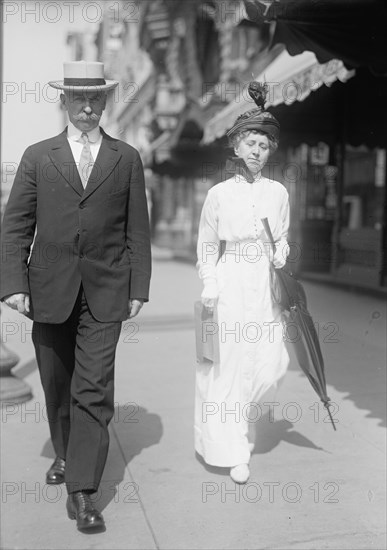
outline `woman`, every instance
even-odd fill
[[[261,172],[269,157],[278,148],[279,124],[275,117],[263,109],[267,88],[255,82],[250,84],[249,93],[259,107],[240,116],[227,134],[234,148],[235,153],[244,167],[244,171],[210,189],[202,209],[197,247],[199,275],[203,282],[202,302],[207,308],[217,308],[220,362],[212,364],[198,364],[196,378],[195,424],[195,449],[209,465],[230,468],[230,476],[236,483],[246,483],[249,477],[249,460],[253,447],[254,421],[257,417],[257,402],[269,388],[276,384],[285,373],[289,360],[282,336],[281,311],[272,301],[270,287],[270,261],[277,269],[285,264],[288,252],[287,237],[289,222],[289,210],[288,193],[279,182],[267,179]],[[261,219],[267,217],[276,243],[276,252],[273,256]]]

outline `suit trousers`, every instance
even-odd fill
[[[121,322],[97,322],[91,314],[81,285],[73,310],[68,319],[62,324],[33,323],[32,336],[46,402],[47,414],[52,442],[56,455],[66,460],[65,480],[68,493],[83,490],[97,492],[105,465],[109,446],[108,425],[114,414],[114,372],[115,354],[121,328]]]

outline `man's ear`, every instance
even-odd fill
[[[62,106],[66,111],[67,109],[66,97],[64,93],[61,93],[60,95],[60,99]]]
[[[102,109],[105,110],[106,106],[107,98],[107,94],[105,91],[103,99]]]

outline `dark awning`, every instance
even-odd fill
[[[317,62],[316,57],[311,51],[293,57],[284,49],[262,73],[256,77],[256,81],[264,81],[268,84],[269,92],[265,107],[275,107],[281,104],[291,105],[296,102],[302,102],[312,93],[324,85],[329,87],[337,80],[345,82],[354,76],[355,71],[346,69],[341,61],[333,60],[322,65]],[[208,144],[224,135],[233,124],[238,116],[251,109],[252,102],[244,88],[239,96],[226,107],[220,111],[213,117],[209,119],[204,129],[203,144]]]
[[[324,63],[332,59],[341,59],[348,68],[368,67],[371,72],[378,76],[387,76],[387,70],[387,34],[386,30],[387,12],[385,0],[243,0],[249,20],[261,25],[271,22],[274,28],[271,44],[283,43],[290,54],[295,55],[302,53],[306,50],[314,52],[319,62]]]

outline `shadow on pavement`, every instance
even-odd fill
[[[257,423],[256,428],[256,444],[251,454],[264,454],[273,450],[280,442],[284,441],[293,445],[309,448],[325,452],[329,452],[321,447],[317,446],[309,439],[296,431],[291,431],[295,425],[286,420],[274,421],[270,421],[269,414],[265,414]],[[207,472],[219,475],[228,476],[230,468],[224,468],[208,465],[201,456],[195,451],[195,459],[204,467]]]
[[[161,418],[158,414],[150,413],[146,409],[132,403],[115,407],[115,414],[110,426],[111,441],[110,446],[111,451],[108,457],[101,485],[102,489],[108,484],[109,490],[102,492],[99,506],[102,511],[113,499],[117,502],[138,502],[138,488],[129,471],[129,480],[120,485],[124,479],[126,470],[131,461],[145,449],[159,443],[163,434],[163,427]]]
[[[320,342],[325,365],[325,373],[329,397],[329,386],[334,387],[337,391],[348,394],[342,398],[354,403],[357,409],[367,411],[366,418],[377,418],[379,427],[385,427],[387,414],[385,393],[386,383],[385,354],[385,337],[378,347],[373,343],[367,342],[366,337],[367,329],[364,334],[357,330],[350,331],[350,319],[348,319],[347,335],[342,329],[330,340],[325,339],[323,334],[319,335]],[[305,378],[305,384],[309,386],[309,382],[302,372],[295,356],[292,344],[287,344],[290,360],[289,371],[295,371]],[[335,323],[327,323],[323,328],[331,325]]]
[[[269,452],[277,446],[282,441],[301,447],[305,447],[326,452],[322,447],[317,446],[309,439],[296,431],[291,431],[294,426],[292,423],[284,419],[274,422],[269,420],[269,414],[265,414],[256,426],[256,443],[254,448],[252,454],[264,454]]]
[[[132,479],[131,474],[125,476],[127,468],[132,459],[141,453],[145,449],[160,442],[163,434],[163,428],[160,416],[149,412],[144,408],[139,406],[131,407],[125,405],[116,407],[113,419],[109,425],[110,437],[109,453],[100,486],[99,490],[93,497],[96,507],[101,511],[108,506],[111,501],[127,503],[133,503],[138,502],[138,486]],[[55,455],[50,439],[48,439],[42,449],[41,456],[54,459]],[[125,477],[126,481],[122,483]]]
[[[207,472],[214,474],[226,476],[229,476],[230,468],[228,467],[220,467],[212,466],[206,463],[200,454],[195,451],[195,457],[197,460],[204,468]]]

